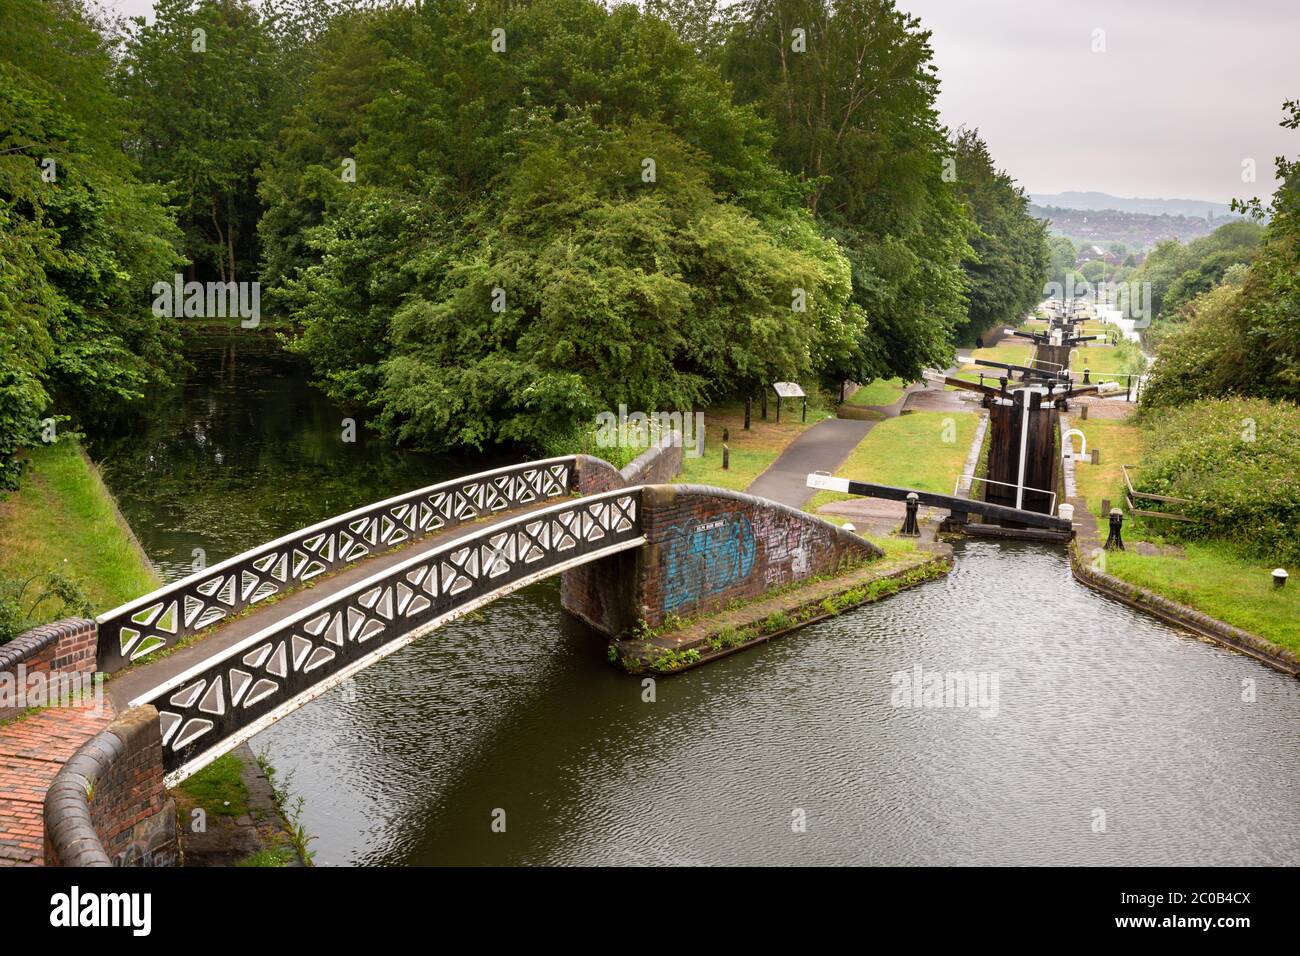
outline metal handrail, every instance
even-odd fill
[[[291,589],[336,568],[447,527],[569,494],[574,480],[576,456],[564,456],[489,470],[431,485],[364,506],[292,532],[181,579],[98,616],[98,669],[109,673],[241,612],[246,607]]]
[[[171,786],[308,701],[426,632],[539,579],[643,544],[640,485],[565,501],[493,524],[424,551],[281,618],[134,698],[130,706],[149,704],[158,708],[166,781]]]

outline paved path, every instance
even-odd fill
[[[50,707],[0,726],[0,866],[44,865],[43,800],[55,775],[83,743],[106,726],[114,715],[106,699],[103,707]]]
[[[823,420],[801,434],[782,453],[747,489],[748,493],[776,501],[794,508],[801,508],[815,490],[806,486],[807,474],[814,471],[835,472],[876,423],[871,421],[836,418]]]
[[[815,491],[806,486],[807,474],[816,471],[834,473],[875,425],[876,421],[834,418],[819,422],[796,438],[767,469],[754,480],[746,490],[751,494],[769,499],[796,508],[802,508]],[[909,408],[913,397],[928,390],[924,384],[909,385],[899,400],[888,406],[863,406],[878,412],[885,418],[897,417],[905,407]]]

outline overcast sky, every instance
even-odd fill
[[[1283,99],[1300,98],[1300,0],[898,0],[930,30],[942,86],[940,105],[944,123],[979,127],[996,160],[1031,193],[1092,190],[1123,196],[1182,198],[1226,202],[1235,197],[1266,196],[1273,191],[1273,156],[1300,154],[1300,134],[1278,127]],[[153,0],[106,0],[106,5],[128,15],[148,14]],[[1255,159],[1258,182],[1242,182],[1242,162]],[[1098,40],[1104,40],[1104,52],[1092,52]]]

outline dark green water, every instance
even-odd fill
[[[973,541],[959,547],[952,575],[760,648],[657,683],[654,703],[644,701],[643,685],[605,664],[602,639],[561,612],[554,580],[505,597],[476,616],[432,633],[289,716],[254,739],[304,799],[302,824],[314,835],[318,863],[427,864],[529,863],[1282,864],[1300,864],[1300,684],[1238,655],[1195,641],[1074,583],[1062,550]],[[154,425],[116,445],[106,475],[147,549],[174,576],[186,572],[193,547],[203,547],[210,562],[296,527],[391,493],[493,464],[480,458],[430,459],[396,453],[373,441],[348,446],[337,440],[342,414],[306,385],[302,367],[239,337],[224,359],[214,339],[195,348],[196,376],[174,400],[160,404]],[[894,706],[895,674],[925,671],[973,670],[999,679],[998,711]],[[506,832],[492,831],[495,812],[504,811]]]
[[[281,351],[271,337],[260,332],[197,335],[187,340],[187,358],[195,369],[184,387],[156,398],[147,420],[131,433],[91,447],[123,511],[150,556],[168,581],[192,573],[195,547],[203,549],[208,566],[289,531],[381,498],[505,462],[501,456],[430,456],[395,449],[356,423],[354,441],[344,441],[344,412],[308,383],[308,369],[299,359]]]

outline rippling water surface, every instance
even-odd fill
[[[644,702],[642,682],[608,666],[601,637],[562,613],[554,580],[505,597],[475,616],[433,633],[291,715],[254,739],[304,799],[303,819],[321,864],[691,863],[1056,864],[1300,864],[1300,684],[1243,657],[1193,640],[1074,583],[1060,548],[971,541],[958,546],[952,575],[701,669],[656,682],[656,701]],[[211,549],[210,561],[356,504],[491,463],[401,456],[371,441],[364,453],[333,440],[339,413],[306,386],[298,366],[245,358],[263,376],[214,384],[212,362],[203,365],[167,417],[167,431],[120,444],[108,475],[147,548],[177,576],[194,546]],[[998,710],[893,707],[895,673],[973,671],[998,676]],[[497,810],[504,811],[505,833],[492,832]],[[804,832],[792,832],[796,808],[807,822]]]

